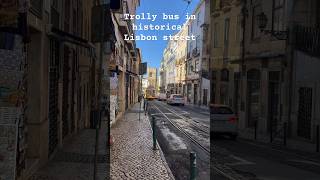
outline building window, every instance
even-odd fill
[[[274,0],[273,11],[273,30],[276,31],[283,31],[285,30],[284,23],[284,15],[285,17],[284,10],[284,0]]]
[[[198,12],[197,17],[197,26],[199,26],[200,20],[200,18],[201,12]]]
[[[226,105],[228,105],[229,101],[228,92],[228,84],[224,83],[222,83],[220,89],[220,103]]]
[[[195,60],[195,71],[198,72],[199,72],[200,65],[199,64],[199,60],[197,60],[199,59]]]
[[[58,9],[58,1],[56,0],[52,0],[51,3],[52,7],[55,7],[53,8]]]
[[[193,43],[194,42],[190,41],[189,48],[189,53],[188,51],[189,54],[192,53],[193,49]]]
[[[216,23],[214,25],[214,47],[217,48],[219,47],[219,41],[218,36],[219,38],[219,31],[218,33],[219,29],[219,25],[220,24]]]
[[[188,75],[192,74],[191,73],[191,68],[192,64],[191,61],[188,61],[188,65],[187,70]]]
[[[210,94],[211,92],[210,99],[211,103],[215,103],[216,101],[216,96],[215,98],[216,92],[216,88],[214,83],[211,83],[211,90]]]
[[[212,3],[210,3],[211,5],[212,10],[216,10],[220,8],[220,0],[212,0]]]
[[[248,109],[247,126],[249,127],[253,127],[256,121],[258,121],[260,117],[260,84],[261,74],[259,70],[257,69],[252,69],[247,72],[247,103]]]
[[[216,71],[212,71],[212,80],[216,80],[217,79],[216,76]]]
[[[226,20],[225,18],[225,24],[224,33],[224,37],[225,45],[228,45],[229,38],[229,34],[230,20],[228,17]]]
[[[236,29],[237,27],[235,34],[236,32],[235,38],[236,42],[241,42],[243,37],[242,24],[242,16],[240,15],[237,16],[237,20]]]
[[[199,34],[196,38],[196,47],[195,47],[197,50],[198,52],[200,48],[200,36]]]
[[[190,35],[193,31],[192,30],[193,25],[192,27],[193,23],[194,22],[190,21],[189,28],[189,33]]]
[[[228,69],[222,69],[221,72],[221,81],[229,81],[229,73]]]
[[[151,71],[149,74],[149,77],[152,77],[153,75],[153,73]]]
[[[259,28],[258,21],[258,16],[261,12],[261,7],[262,6],[258,5],[254,7],[253,6],[252,17],[252,31],[251,36],[252,40],[259,38],[261,32]]]

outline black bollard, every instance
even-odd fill
[[[283,130],[284,135],[283,138],[284,138],[283,141],[284,146],[286,146],[287,142],[287,122],[285,122],[283,126],[284,129]]]
[[[195,152],[191,152],[190,155],[190,180],[196,180],[196,173],[197,175],[196,168],[196,154]]]
[[[255,121],[255,125],[254,136],[255,141],[257,138],[257,121]]]
[[[319,146],[320,136],[319,138],[320,134],[319,129],[319,125],[317,125],[316,130],[316,152],[319,152]]]

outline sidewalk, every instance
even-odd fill
[[[46,166],[37,171],[29,180],[92,180],[94,172],[94,165],[95,139],[96,133],[95,129],[84,129],[77,134],[72,137],[65,142],[63,148],[58,150],[52,159],[46,165]],[[102,127],[100,131],[100,137],[98,155],[97,178],[99,180],[105,180],[108,176],[108,168],[107,164],[109,156],[107,153],[106,142],[106,124],[102,123]]]
[[[117,180],[124,179],[151,179],[164,180],[173,179],[172,173],[166,163],[163,155],[161,150],[158,145],[159,150],[154,151],[152,148],[152,132],[148,117],[141,113],[141,119],[139,122],[139,103],[133,106],[129,111],[124,114],[124,117],[117,122],[111,130],[111,135],[112,133],[114,139],[114,143],[111,148],[111,179]]]
[[[286,146],[283,145],[283,139],[279,138],[275,139],[271,144],[270,141],[270,135],[258,133],[256,141],[254,138],[254,133],[253,129],[247,129],[245,130],[240,130],[239,135],[239,137],[243,139],[244,140],[249,141],[257,145],[264,146],[274,149],[279,150],[290,153],[293,153],[307,158],[311,158],[315,160],[320,161],[320,155],[319,151],[317,154],[316,149],[316,144],[309,142],[304,141],[291,138],[287,138]]]

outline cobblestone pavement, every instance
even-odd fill
[[[138,180],[147,179],[155,179],[159,180],[164,179],[173,179],[171,172],[166,163],[162,154],[161,150],[154,151],[152,148],[152,132],[151,127],[147,118],[142,112],[141,116],[141,120],[139,122],[139,104],[137,104],[123,116],[125,117],[120,119],[111,130],[111,134],[113,135],[114,139],[114,143],[111,149],[111,179],[140,179]]]
[[[57,151],[53,158],[43,167],[34,174],[29,180],[92,180],[94,171],[94,163],[95,141],[96,131],[93,129],[86,129],[81,131],[77,134],[66,141],[64,147]],[[107,164],[109,156],[107,153],[106,138],[106,125],[104,125],[100,132],[100,137],[98,155],[97,175],[97,179],[102,180],[107,179],[108,175],[108,164]]]

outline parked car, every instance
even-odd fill
[[[211,104],[210,107],[210,122],[211,124],[210,133],[212,136],[217,135],[227,135],[231,138],[235,140],[237,138],[238,134],[238,119],[233,111],[229,106],[216,104]]]
[[[178,94],[171,94],[169,98],[167,100],[167,104],[173,104],[180,105],[184,106],[185,104],[185,99],[182,95]]]
[[[159,101],[163,101],[167,100],[167,95],[164,93],[159,93],[158,99]]]

